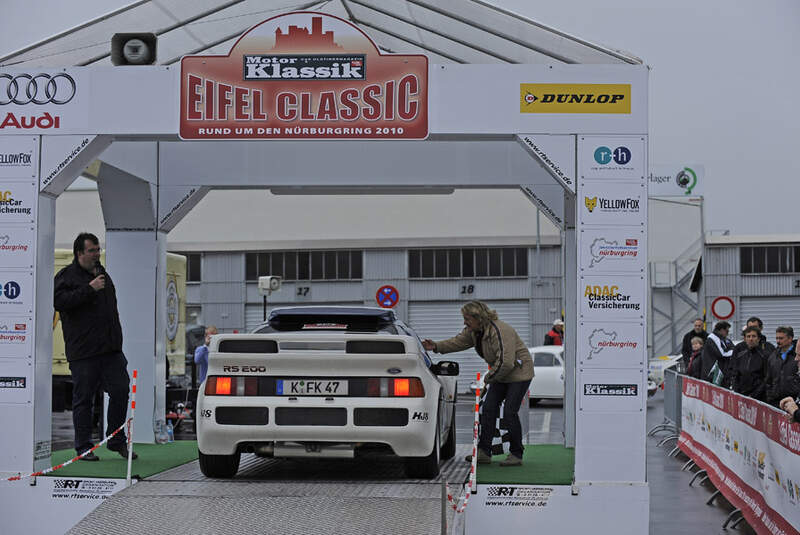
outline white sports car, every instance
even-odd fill
[[[535,375],[531,383],[529,391],[531,407],[543,399],[564,399],[564,375],[563,346],[549,345],[551,346],[538,346],[528,348],[534,362]]]
[[[251,452],[264,457],[293,458],[344,458],[384,454],[404,457],[407,475],[417,478],[432,478],[439,474],[439,461],[455,455],[455,415],[457,362],[447,361],[433,363],[413,330],[398,320],[392,310],[363,307],[292,307],[273,310],[267,322],[250,334],[226,334],[213,336],[210,346],[208,375],[199,392],[197,435],[201,471],[208,477],[233,477],[238,470],[241,452]]]

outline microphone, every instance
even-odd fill
[[[97,260],[94,266],[96,275],[105,275],[105,270],[99,260]]]

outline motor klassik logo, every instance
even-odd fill
[[[634,384],[584,384],[584,395],[589,396],[613,396],[634,397],[638,395],[638,385]]]
[[[293,12],[268,19],[252,28],[237,41],[226,56],[185,56],[181,61],[181,109],[180,136],[185,139],[273,138],[297,139],[425,139],[428,133],[427,96],[428,59],[423,55],[384,54],[361,29],[347,21],[325,13]]]
[[[354,55],[244,55],[244,80],[322,80],[326,81],[337,80],[366,80],[366,55],[362,54]]]
[[[0,377],[0,388],[9,388],[14,389],[18,388],[22,389],[26,388],[26,377]]]

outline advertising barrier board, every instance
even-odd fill
[[[750,525],[760,534],[798,534],[800,523],[800,424],[787,422],[784,412],[752,399],[695,379],[684,377],[682,399],[682,430],[678,446],[702,468],[706,470],[715,487],[736,507],[740,509]]]

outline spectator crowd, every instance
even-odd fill
[[[682,347],[682,368],[689,376],[708,381],[724,388],[729,388],[740,394],[765,402],[788,412],[787,403],[800,397],[800,373],[793,328],[789,326],[778,326],[775,333],[775,345],[769,342],[762,332],[763,322],[757,317],[750,317],[742,331],[743,341],[734,345],[729,336],[731,325],[726,320],[716,323],[711,333],[705,332],[703,320],[698,318],[693,323],[693,329],[684,336]],[[793,404],[792,408],[796,409],[797,405]]]

